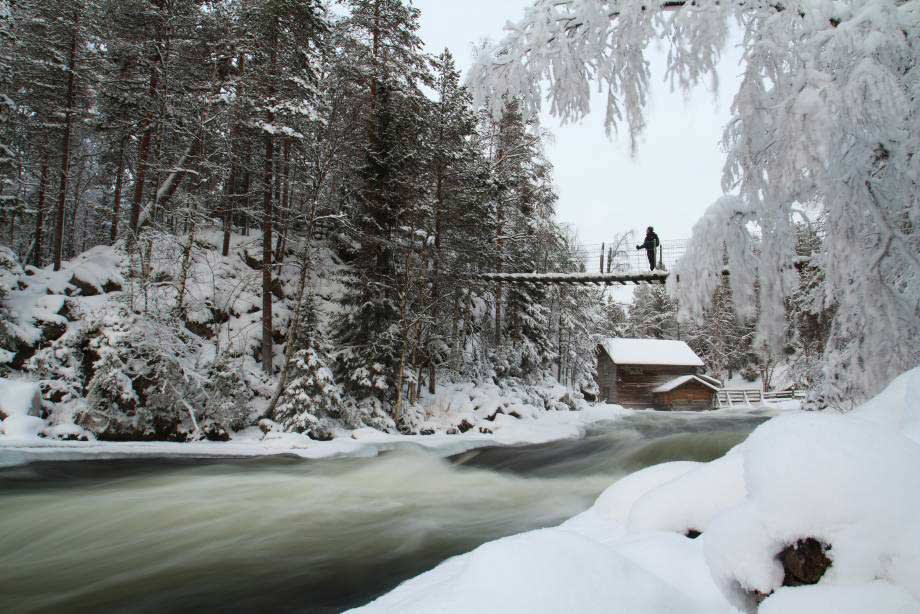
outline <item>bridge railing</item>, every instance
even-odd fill
[[[581,246],[576,253],[583,263],[587,272],[628,274],[644,272],[650,270],[646,250],[635,250],[635,244],[628,245],[617,250],[605,244]],[[662,240],[656,257],[658,269],[670,270],[686,251],[687,239],[675,239],[673,240]]]

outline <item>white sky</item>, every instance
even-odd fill
[[[673,94],[664,79],[665,51],[650,50],[653,83],[651,90],[648,129],[635,159],[630,159],[627,133],[608,141],[603,128],[603,99],[593,106],[594,112],[580,124],[563,126],[547,115],[542,121],[556,136],[547,153],[555,168],[555,178],[560,197],[558,219],[575,227],[582,242],[589,246],[610,240],[618,231],[635,230],[638,242],[648,224],[654,226],[662,240],[689,237],[693,224],[721,193],[720,180],[724,156],[720,145],[722,130],[729,117],[729,107],[738,82],[740,51],[734,47],[726,50],[719,71],[721,88],[717,98],[707,87],[698,88],[686,98],[679,92]],[[455,56],[460,69],[465,71],[472,62],[471,44],[485,37],[499,40],[505,22],[519,20],[530,0],[414,0],[414,4],[422,11],[420,34],[433,54],[447,46]]]

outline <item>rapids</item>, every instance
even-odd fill
[[[411,446],[373,458],[309,461],[280,457],[240,460],[122,460],[40,463],[0,470],[0,612],[61,612],[94,611],[170,612],[199,611],[293,612],[337,611],[367,602],[447,558],[502,536],[559,523],[589,507],[600,492],[622,475],[652,464],[673,460],[712,460],[743,440],[764,418],[643,412],[624,419],[593,425],[584,438],[531,446],[483,448],[446,459]]]

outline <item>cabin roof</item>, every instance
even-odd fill
[[[601,341],[600,345],[611,360],[617,365],[658,365],[703,367],[704,363],[691,349],[685,342],[672,340],[614,338],[608,338]]]
[[[714,377],[705,374],[697,373],[696,376],[710,383],[714,386],[720,389],[723,387],[722,382],[718,379]]]
[[[673,379],[653,389],[653,393],[663,393],[672,391],[694,380],[710,389],[714,391],[720,390],[710,382],[694,375],[685,375]]]

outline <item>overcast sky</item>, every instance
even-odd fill
[[[646,226],[653,225],[663,240],[689,237],[692,225],[721,193],[720,180],[724,157],[720,143],[722,131],[729,118],[729,108],[738,80],[740,51],[734,47],[726,50],[719,72],[721,82],[718,97],[705,87],[697,88],[686,100],[681,93],[672,93],[664,78],[665,52],[652,50],[650,54],[653,73],[648,129],[635,159],[630,159],[627,134],[609,141],[603,129],[603,98],[593,107],[595,111],[580,124],[563,126],[551,117],[544,117],[543,122],[556,136],[547,153],[555,168],[555,178],[559,193],[558,219],[576,227],[581,242],[591,245],[610,240],[615,233],[631,229],[642,235]],[[465,71],[472,62],[471,43],[486,37],[500,39],[505,22],[519,19],[530,0],[414,0],[422,12],[421,35],[431,53],[439,53],[445,46],[454,53],[459,67]]]

